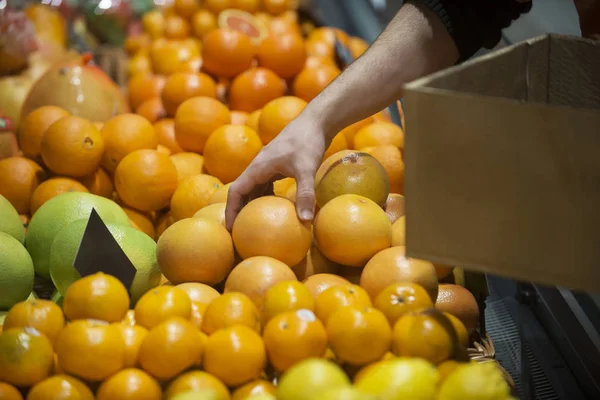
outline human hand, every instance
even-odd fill
[[[265,146],[239,178],[233,182],[229,189],[226,210],[226,218],[227,228],[231,231],[235,219],[242,207],[252,200],[261,196],[272,194],[274,181],[286,177],[295,178],[297,183],[296,200],[296,211],[301,220],[308,221],[313,219],[315,203],[314,176],[321,162],[326,148],[327,142],[324,131],[314,116],[305,111],[288,125],[275,139]]]

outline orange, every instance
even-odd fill
[[[41,381],[49,376],[53,365],[53,354],[52,345],[47,337],[34,329],[24,328],[11,328],[3,331],[0,335],[0,381],[16,386],[30,386]]]
[[[218,28],[217,21],[215,14],[208,10],[204,9],[200,9],[193,15],[191,19],[191,23],[192,31],[197,38],[203,39],[206,34],[213,30]]]
[[[205,7],[212,12],[216,14],[218,14],[226,9],[231,8],[234,6],[234,0],[206,0],[202,3],[204,3],[204,7]]]
[[[372,148],[374,149],[367,151],[365,151],[379,161],[386,171],[390,181],[390,191],[393,193],[404,193],[404,162],[399,148],[393,145],[383,145]],[[360,140],[359,136],[360,132],[358,133],[355,139]]]
[[[202,218],[209,219],[215,221],[219,223],[224,227],[226,227],[225,211],[226,207],[226,203],[223,202],[219,203],[211,204],[201,209],[194,214],[193,218]]]
[[[109,378],[100,385],[97,392],[97,400],[162,400],[162,392],[159,384],[149,375],[145,372],[141,370],[133,368],[128,368],[117,373]]]
[[[125,318],[120,322],[123,324],[129,326],[133,326],[136,324],[135,317],[135,311],[131,309],[130,308],[126,314]],[[163,283],[162,279],[160,283],[162,285]]]
[[[125,156],[137,150],[144,149],[156,149],[158,143],[158,139],[151,123],[143,117],[135,114],[122,114],[112,118],[105,123],[101,131],[103,137],[105,141],[105,153],[102,160],[102,165],[109,171],[114,172],[119,164]]]
[[[196,302],[192,301],[192,310],[191,314],[190,321],[194,326],[197,329],[201,329],[203,317],[207,307],[207,304],[199,302]]]
[[[154,97],[145,101],[134,111],[139,115],[147,119],[151,124],[167,116],[167,113],[163,105],[163,103],[160,97]]]
[[[328,57],[318,56],[314,56],[314,55],[306,58],[306,63],[305,61],[304,67],[305,69],[318,67],[325,64],[325,65],[329,65],[337,68],[337,65],[333,59]]]
[[[307,39],[305,42],[305,48],[306,52],[309,57],[321,57],[325,58],[334,59],[335,55],[335,51],[333,46],[322,40],[318,39]]]
[[[307,104],[305,101],[297,97],[289,96],[285,96],[274,100],[265,105],[262,110],[259,119],[259,135],[264,145],[273,140],[283,129],[303,111]]]
[[[292,366],[305,359],[323,357],[327,348],[327,333],[321,321],[317,319],[314,313],[309,310],[302,309],[294,311],[288,311],[278,315],[271,319],[266,326],[263,334],[263,338],[270,363],[279,371],[286,371]]]
[[[377,309],[351,306],[341,308],[331,315],[326,326],[330,345],[337,358],[351,365],[360,366],[379,360],[390,348],[392,340],[392,330],[384,314]]]
[[[251,13],[255,13],[255,12],[259,11],[261,1],[259,0],[233,0],[233,8],[234,8]]]
[[[272,257],[290,266],[298,264],[305,256],[311,245],[312,238],[310,224],[299,220],[294,203],[287,199],[275,196],[265,196],[254,200],[249,203],[240,211],[233,225],[232,234],[233,241],[237,251],[243,259],[255,256],[267,256]]]
[[[217,400],[230,400],[229,389],[218,379],[206,372],[193,370],[185,373],[174,379],[168,386],[165,393],[165,398],[170,399],[181,393],[208,391],[212,392],[212,399]]]
[[[356,149],[354,142],[355,136],[359,130],[366,126],[370,125],[372,123],[372,119],[370,117],[359,121],[343,129],[340,133],[344,135],[346,139],[349,148]]]
[[[315,301],[309,289],[299,281],[289,280],[276,283],[267,290],[264,294],[262,302],[263,320],[268,321],[278,315],[288,311],[293,311],[303,309],[313,311],[315,307]]]
[[[173,194],[171,201],[171,214],[175,221],[191,217],[199,210],[207,205],[210,198],[223,184],[219,179],[213,176],[205,174],[200,174],[188,178],[181,182]]]
[[[126,288],[118,279],[110,275],[100,272],[95,274],[86,276],[75,281],[68,289],[64,296],[63,303],[63,309],[67,320],[88,319],[93,319],[110,322],[114,322],[121,321],[125,316],[129,308],[129,296]]]
[[[95,398],[92,392],[85,383],[73,377],[65,375],[59,374],[46,379],[40,382],[30,389],[27,395],[27,400],[45,400],[49,399],[72,400],[94,400]]]
[[[257,332],[260,332],[260,317],[258,309],[249,297],[241,293],[225,293],[219,297],[215,298],[208,306],[203,316],[202,331],[209,335],[211,335],[220,330],[237,325],[243,325]]]
[[[216,83],[211,77],[204,73],[182,72],[176,72],[167,78],[161,97],[166,110],[170,116],[174,116],[178,108],[184,101],[194,97],[202,96],[207,97],[216,98]]]
[[[459,285],[449,284],[439,284],[439,292],[435,304],[436,309],[453,315],[459,319],[465,326],[469,333],[473,332],[479,324],[479,319],[480,315],[477,301],[471,292],[467,289]]]
[[[331,316],[338,310],[344,307],[350,306],[354,306],[358,308],[367,308],[372,306],[369,296],[365,290],[356,285],[345,285],[341,286],[333,286],[324,291],[316,298],[315,305],[315,315],[326,325]]]
[[[286,191],[296,182],[294,178],[288,178],[290,177],[286,178],[285,178],[277,180],[273,182],[273,191],[276,196],[284,197]]]
[[[217,378],[230,387],[241,385],[255,379],[258,379],[266,366],[266,353],[264,344],[259,334],[247,326],[237,325],[217,331],[208,337],[203,363],[204,370]]]
[[[191,28],[189,24],[185,19],[178,15],[169,15],[165,17],[164,24],[164,36],[169,39],[184,39],[189,35]]]
[[[36,160],[40,160],[41,152],[41,144],[42,138],[47,128],[55,122],[62,118],[71,115],[68,111],[56,106],[43,106],[31,112],[21,121],[19,131],[19,144],[24,156]]]
[[[169,286],[159,286],[144,294],[137,303],[134,308],[135,314],[135,320],[137,324],[149,329],[153,328],[169,318],[178,317],[188,319],[191,314],[191,301],[184,291],[175,287]]]
[[[234,125],[246,125],[249,115],[250,114],[244,111],[232,111],[231,114],[231,124]]]
[[[321,27],[312,30],[308,36],[308,40],[321,40],[333,47],[337,38],[342,44],[347,45],[349,38],[347,34],[343,31],[339,29],[331,27]]]
[[[361,55],[365,53],[369,46],[369,45],[366,41],[361,38],[357,37],[351,37],[348,41],[348,47],[353,58],[356,59],[360,57]]]
[[[122,207],[125,212],[128,216],[130,220],[134,223],[137,229],[143,232],[155,240],[155,230],[151,215],[143,213],[133,209],[125,207]]]
[[[284,79],[290,79],[300,73],[304,67],[307,57],[303,38],[296,34],[288,33],[281,35],[271,35],[264,40],[260,45],[258,49],[258,62],[261,66],[269,69]]]
[[[126,368],[130,368],[134,367],[138,364],[139,352],[142,343],[148,332],[147,329],[139,325],[129,325],[121,323],[117,325],[123,336],[125,348],[125,360],[124,365]]]
[[[175,136],[175,127],[174,120],[170,118],[166,118],[159,121],[155,122],[153,126],[156,134],[159,145],[165,146],[170,150],[172,154],[179,153],[183,151],[177,142]]]
[[[204,149],[204,158],[205,166],[209,173],[225,183],[231,183],[240,176],[243,171],[247,168],[263,147],[259,135],[250,128],[244,125],[224,125],[213,132],[206,142]]]
[[[173,4],[174,8],[178,15],[184,18],[189,18],[200,9],[202,3],[198,0],[175,0]]]
[[[198,175],[202,174],[204,171],[204,157],[198,154],[190,152],[182,152],[171,155],[170,158],[175,166],[178,174],[178,182],[180,183],[189,178]]]
[[[70,178],[52,178],[43,182],[36,188],[31,197],[30,206],[30,212],[32,216],[46,201],[63,193],[74,192],[89,192],[87,188],[79,182]]]
[[[354,138],[354,146],[356,149],[360,149],[371,146],[377,146],[392,145],[398,148],[403,148],[404,144],[404,133],[400,127],[390,122],[377,122],[362,128],[357,132]]]
[[[304,69],[296,76],[293,85],[293,91],[294,95],[308,102],[314,98],[340,74],[340,70],[338,68],[327,65],[326,64],[312,68]]]
[[[400,357],[416,357],[423,358],[434,364],[438,364],[455,356],[458,345],[458,337],[449,319],[445,317],[442,313],[432,308],[418,312],[414,312],[404,315],[395,323],[393,331],[393,352]]]
[[[392,246],[406,246],[405,239],[405,218],[406,217],[402,216],[395,221],[392,225]]]
[[[277,388],[270,382],[262,379],[258,379],[250,382],[242,386],[237,389],[232,393],[231,400],[245,400],[252,397],[261,395],[265,394],[269,394],[275,396]]]
[[[465,348],[467,348],[469,344],[469,338],[470,340],[469,334],[465,326],[460,319],[449,313],[444,312],[444,314],[450,321],[457,335],[458,340],[459,344]]]
[[[247,295],[260,309],[262,306],[262,299],[265,292],[276,283],[288,281],[298,281],[292,270],[285,264],[271,257],[258,256],[246,259],[236,266],[229,275],[225,283],[224,292],[238,292]]]
[[[245,125],[257,132],[259,131],[259,120],[261,113],[262,109],[253,112],[249,115],[245,123]]]
[[[165,78],[159,75],[145,74],[138,74],[131,78],[128,83],[128,90],[129,102],[133,109],[136,109],[145,101],[155,97],[160,96],[165,83]]]
[[[63,327],[65,323],[63,313],[59,306],[52,302],[47,300],[37,299],[38,300],[20,302],[12,306],[6,315],[2,329],[7,330],[13,328],[33,328],[43,334],[53,343],[54,343],[60,331]]]
[[[23,400],[23,398],[19,390],[15,387],[7,383],[1,382],[0,383],[0,399],[7,400]]]
[[[401,317],[410,312],[425,308],[433,307],[433,303],[427,291],[421,286],[417,284],[408,282],[397,282],[388,286],[380,292],[374,300],[374,306],[385,314],[391,326]]]
[[[256,54],[256,49],[249,37],[239,31],[226,29],[213,29],[204,36],[203,41],[202,57],[203,61],[203,69],[212,74],[221,77],[227,77],[231,78],[250,68]]]
[[[76,320],[65,326],[58,336],[55,347],[55,351],[58,357],[60,367],[67,373],[89,381],[102,381],[123,368],[125,360],[125,350],[124,339],[117,324],[111,325],[104,321],[86,320]]]
[[[286,86],[283,80],[275,73],[269,69],[261,67],[256,67],[248,70],[238,75],[232,82],[229,92],[229,104],[231,109],[248,112],[252,112],[261,108],[269,102],[284,95],[286,91]]]
[[[228,231],[217,221],[200,218],[186,218],[173,224],[160,236],[157,246],[157,259],[163,273],[168,280],[174,284],[186,282],[198,282],[211,285],[221,282],[229,273],[233,267],[234,259],[234,250],[232,241]]]
[[[278,15],[288,10],[292,7],[292,1],[288,0],[263,0],[263,8],[269,13],[273,15]]]
[[[148,49],[141,49],[127,60],[127,75],[130,79],[135,76],[151,74],[152,71],[151,62],[149,58]],[[147,45],[150,46],[150,43]]]
[[[152,39],[157,39],[163,35],[164,25],[164,16],[159,9],[155,9],[157,10],[152,10],[143,15],[142,20],[142,24],[145,32],[149,33]]]
[[[204,350],[204,344],[199,331],[186,319],[179,317],[173,317],[162,322],[150,330],[143,341],[139,353],[139,362],[143,369],[161,381],[172,379],[201,360]]]
[[[222,203],[226,203],[228,194],[229,188],[231,185],[231,183],[227,183],[220,188],[215,192],[214,192],[209,201],[209,205],[211,204]]]
[[[346,137],[342,133],[338,133],[333,139],[323,156],[323,160],[325,160],[332,155],[340,151],[349,149]]]
[[[98,168],[95,172],[80,179],[80,181],[87,189],[91,193],[100,196],[108,198],[112,198],[114,190],[114,186],[111,178],[107,172],[102,168]]]
[[[90,120],[74,116],[65,116],[54,123],[46,130],[41,142],[41,156],[46,166],[54,173],[74,177],[82,177],[96,171],[98,167],[105,149],[105,142],[101,134]]]
[[[438,264],[434,264],[437,273],[438,279],[442,279],[447,277],[448,276],[454,271],[454,267],[445,265]]]
[[[194,282],[187,282],[177,285],[176,287],[186,292],[188,295],[191,301],[203,303],[207,305],[211,303],[215,299],[221,295],[217,290],[210,286],[205,284]]]
[[[163,214],[158,216],[157,215],[155,226],[155,235],[157,239],[161,236],[164,231],[173,223],[173,221],[170,215],[170,211]]]
[[[336,275],[340,272],[341,266],[326,258],[318,248],[313,240],[311,247],[303,261],[292,267],[299,280],[304,280],[315,274],[332,274]]]
[[[302,31],[299,25],[281,17],[273,17],[267,14],[265,15],[260,15],[260,16],[264,21],[268,28],[270,35],[282,35],[287,34],[302,35]],[[257,13],[257,18],[259,15]]]
[[[167,206],[177,187],[178,180],[177,171],[169,156],[153,150],[144,149],[135,151],[125,156],[118,166],[115,172],[115,185],[118,195],[125,204],[138,210],[147,212],[156,211]]]
[[[394,193],[390,193],[386,202],[384,209],[389,219],[392,224],[398,220],[401,217],[405,215],[405,203],[404,196],[400,194]]]
[[[349,266],[360,267],[365,265],[373,255],[391,246],[391,224],[382,208],[366,197],[350,194],[345,194],[332,199],[319,210],[314,223],[314,235],[318,246],[325,256],[333,261]]]
[[[198,43],[191,39],[178,40],[161,38],[154,41],[151,46],[149,55],[153,71],[158,74],[168,76],[174,73],[183,71],[192,72],[198,72],[202,63]]]
[[[149,34],[145,33],[138,33],[140,34],[131,35],[126,37],[123,47],[130,56],[137,54],[141,50],[148,49],[151,42],[151,38]]]
[[[175,117],[175,127],[176,139],[182,149],[201,153],[204,147],[205,142],[213,131],[222,126],[230,123],[231,119],[231,115],[227,107],[216,99],[208,97],[194,97],[183,102],[177,110]]]
[[[420,260],[406,257],[405,247],[397,246],[382,251],[373,256],[364,269],[361,277],[360,286],[364,288],[373,299],[377,297],[381,291],[393,283],[402,282],[415,283],[420,285],[427,291],[433,303],[437,297],[438,289],[438,284],[437,275],[433,264]]]
[[[312,294],[315,299],[319,297],[319,295],[329,288],[334,286],[338,286],[351,285],[349,281],[339,276],[333,274],[325,273],[320,273],[311,276],[304,280],[303,284],[307,287]]]

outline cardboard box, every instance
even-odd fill
[[[548,35],[509,47],[407,84],[405,90],[407,134],[405,151],[406,173],[407,250],[409,256],[518,279],[591,291],[600,291],[600,42],[564,36]]]

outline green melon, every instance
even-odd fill
[[[31,257],[21,243],[13,237],[3,232],[0,232],[0,310],[9,310],[15,303],[26,300],[32,292],[34,280],[34,269]]]
[[[159,285],[161,276],[156,257],[156,244],[153,239],[144,233],[130,226],[107,222],[106,226],[137,270],[130,291],[131,300],[133,304],[148,290]],[[64,296],[68,288],[73,282],[81,277],[77,270],[72,266],[87,223],[86,218],[71,223],[63,228],[56,236],[52,245],[50,253],[50,273],[53,283],[60,293]]]
[[[105,223],[112,222],[130,225],[128,216],[116,203],[108,199],[88,193],[76,192],[68,192],[55,197],[46,202],[36,212],[30,221],[26,235],[26,247],[32,258],[36,272],[41,276],[50,279],[49,266],[50,248],[55,237],[63,227],[76,220],[89,218],[92,208],[96,210]]]
[[[0,232],[4,232],[13,237],[17,240],[23,244],[25,237],[25,230],[22,222],[17,211],[12,205],[4,196],[0,195]]]
[[[57,290],[55,290],[52,295],[50,299],[53,302],[62,308],[63,304],[63,295]]]

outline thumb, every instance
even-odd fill
[[[308,173],[304,173],[297,177],[296,204],[297,213],[300,219],[304,221],[312,221],[314,215],[315,201],[314,178],[314,174]]]

